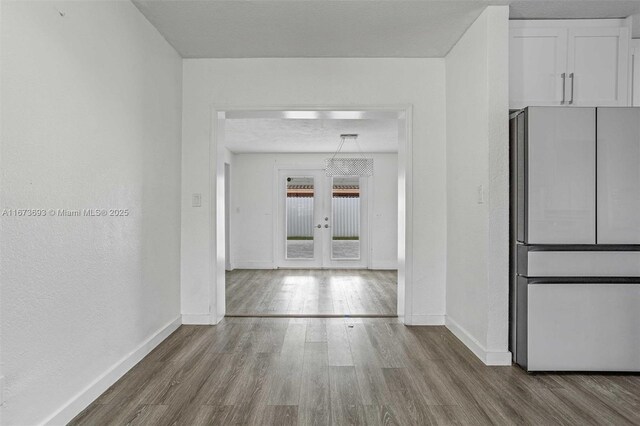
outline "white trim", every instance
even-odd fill
[[[276,269],[275,265],[271,262],[265,261],[246,261],[240,260],[233,264],[234,269]]]
[[[504,352],[486,352],[485,359],[484,363],[489,366],[512,366],[512,354],[509,350]]]
[[[202,314],[182,314],[182,324],[189,325],[208,325],[212,324],[211,319],[211,314],[207,313]]]
[[[397,270],[398,268],[398,264],[397,260],[393,259],[395,260],[383,260],[371,261],[370,264],[369,269],[374,270]]]
[[[522,20],[518,19],[514,20],[509,20],[509,28],[581,28],[624,27],[628,27],[629,23],[626,18],[620,19],[613,18],[609,19],[571,19],[567,20],[557,19],[526,19]]]
[[[440,326],[445,325],[445,321],[446,315],[412,315],[407,323],[414,326]]]
[[[41,423],[48,425],[62,425],[66,424],[76,416],[139,362],[172,333],[182,324],[180,316],[158,330],[135,349],[117,362],[71,399],[48,418]]]
[[[449,316],[446,316],[445,321],[445,326],[464,344],[486,365],[491,366],[512,366],[512,355],[510,351],[498,352],[493,352],[489,351],[479,342],[465,329]]]

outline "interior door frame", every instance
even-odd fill
[[[316,266],[299,266],[303,269],[369,269],[371,264],[371,230],[369,224],[371,223],[372,199],[369,190],[371,177],[360,177],[361,193],[365,197],[361,197],[360,232],[361,237],[360,244],[360,251],[361,255],[359,259],[331,259],[331,247],[326,247],[327,243],[325,237],[321,237],[321,247],[319,253],[320,264]],[[282,190],[281,171],[311,171],[315,172],[322,171],[321,165],[316,163],[274,164],[273,175],[273,187],[277,189],[274,194],[272,207],[273,215],[273,267],[283,269],[296,268],[297,260],[293,260],[291,265],[280,265],[282,261],[286,263],[285,254],[286,247],[282,243],[282,234],[285,230],[282,198]],[[326,213],[332,210],[331,187],[331,177],[324,177],[321,182],[316,182],[317,186],[323,186],[320,190],[322,205]],[[333,217],[329,221],[329,226],[333,226]],[[326,207],[325,203],[330,203]]]
[[[414,284],[413,269],[413,195],[412,127],[413,108],[411,104],[399,105],[352,105],[348,106],[324,105],[211,105],[211,116],[209,172],[210,179],[209,194],[211,202],[206,205],[209,218],[209,277],[208,288],[210,312],[210,324],[217,324],[224,318],[226,310],[225,301],[225,243],[225,191],[224,164],[226,156],[224,142],[224,121],[228,112],[256,111],[261,112],[281,112],[285,111],[304,112],[325,112],[388,113],[394,114],[399,121],[398,138],[398,261],[397,315],[400,321],[408,326],[414,324],[412,305]]]

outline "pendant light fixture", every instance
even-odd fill
[[[358,142],[358,134],[340,134],[340,142],[336,151],[331,158],[324,161],[326,165],[325,170],[327,176],[363,176],[367,177],[373,175],[373,158],[366,158]],[[360,158],[336,158],[343,148],[344,145],[347,140],[353,140],[355,143],[360,155]]]

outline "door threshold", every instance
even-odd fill
[[[398,314],[280,314],[260,313],[254,314],[248,313],[250,314],[226,314],[225,317],[232,318],[259,317],[257,318],[398,318]]]

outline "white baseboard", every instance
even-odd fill
[[[398,266],[397,261],[393,260],[395,261],[372,261],[370,267],[370,269],[377,270],[397,270]]]
[[[511,351],[507,351],[503,352],[486,352],[486,357],[485,364],[489,366],[511,366],[513,357]]]
[[[446,316],[445,323],[446,327],[480,359],[485,365],[492,366],[508,366],[512,365],[512,355],[510,351],[496,352],[487,351],[485,347],[478,342],[470,333],[449,316]]]
[[[211,314],[182,314],[182,324],[187,325],[208,325],[212,324],[212,318]]]
[[[274,265],[272,262],[252,261],[237,261],[232,265],[234,269],[274,269]]]
[[[79,393],[72,398],[64,405],[47,419],[42,423],[46,425],[65,425],[83,410],[148,354],[159,344],[163,341],[181,325],[181,318],[178,317],[157,331],[135,349],[117,362]]]
[[[405,317],[406,325],[423,326],[440,326],[445,324],[445,315],[412,315],[409,317]]]

